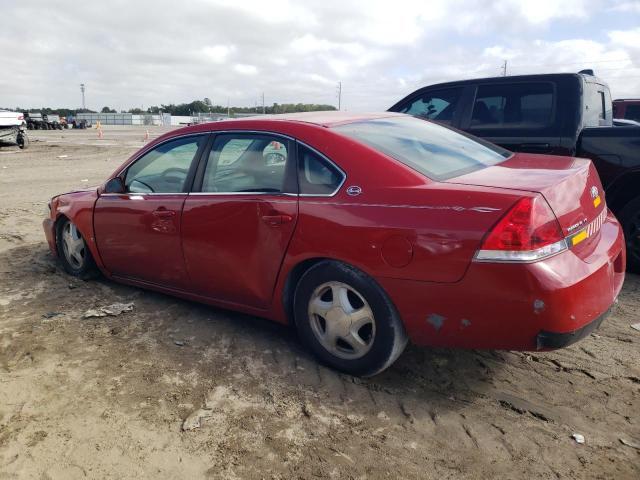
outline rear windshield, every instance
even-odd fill
[[[376,150],[393,158],[433,180],[442,181],[499,163],[511,156],[511,152],[476,138],[461,133],[441,125],[409,116],[365,120],[338,126],[334,130],[369,146]]]

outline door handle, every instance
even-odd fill
[[[289,215],[267,215],[261,217],[263,221],[269,225],[276,226],[291,222],[293,219],[293,217]]]
[[[152,215],[158,218],[169,218],[175,216],[176,212],[172,210],[168,210],[163,208],[160,208],[152,212]]]

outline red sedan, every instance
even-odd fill
[[[490,349],[545,350],[567,346],[597,328],[615,301],[624,280],[625,252],[621,228],[606,206],[599,178],[589,160],[513,153],[439,125],[400,114],[351,115],[337,112],[275,116],[204,124],[172,131],[142,148],[113,173],[101,187],[53,197],[44,228],[50,248],[70,275],[85,276],[97,269],[113,280],[295,325],[304,343],[326,364],[356,375],[374,375],[389,366],[402,352],[408,340],[419,345]]]

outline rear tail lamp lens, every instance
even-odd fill
[[[567,248],[561,227],[551,208],[543,197],[539,195],[534,197],[525,197],[518,201],[500,220],[488,234],[474,260],[481,261],[530,262],[551,256]]]

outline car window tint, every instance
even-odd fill
[[[321,156],[312,150],[300,144],[298,148],[299,161],[298,165],[299,187],[301,194],[314,195],[331,195],[338,189],[342,182],[344,177],[342,173],[333,165]]]
[[[432,179],[441,181],[493,165],[503,161],[512,154],[506,150],[463,134],[441,125],[409,116],[400,116],[361,121],[333,127],[336,131],[363,143],[397,160]]]
[[[202,187],[203,192],[235,193],[240,192],[282,192],[288,157],[287,145],[278,138],[269,135],[255,134],[225,134],[217,136],[213,146],[208,156],[203,178]]]
[[[433,120],[447,124],[451,124],[462,92],[462,88],[452,88],[427,92],[415,99],[400,110],[401,113],[405,113],[427,119]]]
[[[219,163],[221,165],[229,165],[233,163],[238,160],[251,144],[253,140],[245,138],[240,138],[236,139],[232,139],[223,146],[220,152]]]
[[[482,85],[478,87],[472,115],[471,128],[542,128],[551,125],[553,112],[554,98],[553,85],[549,83],[520,83],[514,84]]]
[[[640,105],[627,105],[625,111],[625,119],[640,121]]]
[[[161,144],[150,151],[134,162],[127,170],[125,181],[126,191],[133,193],[176,193],[183,192],[189,169],[199,147],[207,136],[201,135],[181,138]]]

